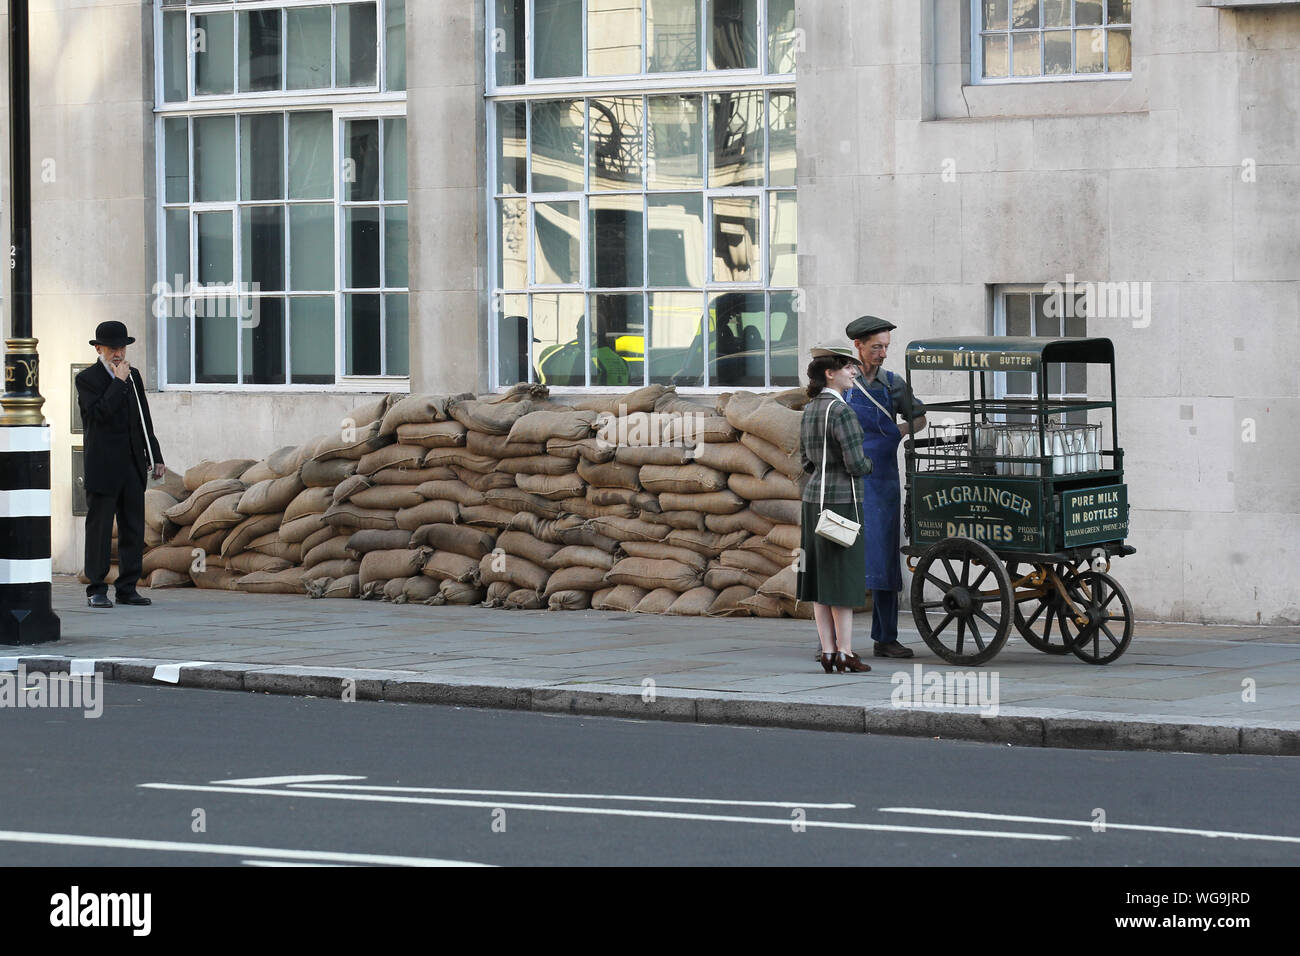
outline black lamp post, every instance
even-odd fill
[[[51,431],[40,410],[44,402],[39,392],[39,362],[36,339],[32,337],[31,288],[31,185],[28,20],[28,0],[9,0],[9,30],[11,230],[11,337],[5,340],[5,390],[0,403],[0,645],[27,645],[59,640],[60,622],[52,608],[50,461]]]

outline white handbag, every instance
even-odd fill
[[[826,478],[825,473],[827,454],[829,413],[833,407],[833,402],[828,406],[824,429],[824,437],[821,476],[822,481],[819,502],[819,515],[815,529],[815,534],[846,548],[855,544],[862,527],[861,523],[852,521],[825,507],[824,501]],[[852,483],[855,511],[860,516],[856,494],[856,478]]]

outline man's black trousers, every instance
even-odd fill
[[[115,493],[104,494],[88,492],[88,512],[86,520],[85,559],[85,573],[90,582],[87,586],[87,595],[106,594],[107,586],[105,579],[109,572],[113,523],[116,516],[118,531],[118,573],[115,586],[117,595],[128,595],[135,592],[142,570],[144,523],[144,483],[135,469],[129,469],[121,488]]]

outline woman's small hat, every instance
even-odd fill
[[[90,345],[102,345],[111,348],[120,348],[135,342],[134,338],[128,335],[126,326],[122,322],[109,320],[98,324],[94,339],[90,340]]]
[[[857,365],[861,366],[862,362],[855,352],[847,347],[828,345],[819,345],[811,348],[810,353],[811,358],[828,357],[842,357]]]

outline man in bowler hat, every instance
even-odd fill
[[[117,603],[143,606],[152,603],[136,591],[142,568],[144,529],[144,493],[148,477],[161,478],[165,471],[159,444],[156,438],[142,378],[126,359],[126,346],[135,341],[122,322],[108,321],[99,324],[91,341],[100,359],[77,375],[75,381],[84,431],[84,481],[88,502],[85,547],[88,605],[93,608],[110,608],[105,579],[109,570],[113,522],[116,516],[118,531],[119,572],[115,582]]]

